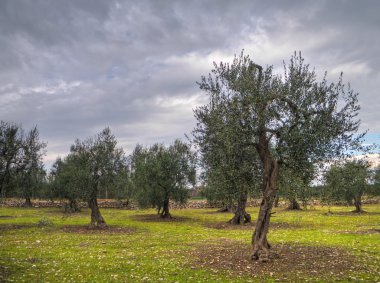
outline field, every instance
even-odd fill
[[[273,247],[273,255],[270,262],[262,264],[250,260],[250,240],[253,229],[252,225],[236,227],[225,223],[232,214],[218,213],[213,209],[195,209],[171,210],[172,214],[175,218],[171,220],[159,220],[153,210],[135,210],[101,209],[109,227],[102,230],[93,230],[86,228],[89,221],[89,210],[84,210],[77,214],[67,215],[57,208],[0,208],[0,282],[264,282],[304,282],[308,281],[315,282],[348,281],[380,282],[380,205],[368,205],[363,207],[367,212],[358,215],[350,212],[353,207],[317,207],[302,211],[288,211],[281,208],[276,208],[272,220],[269,240]],[[258,212],[258,208],[248,208],[254,220]]]

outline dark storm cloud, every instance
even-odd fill
[[[302,50],[304,57],[321,73],[327,69],[334,80],[342,70],[346,78],[360,94],[363,128],[368,128],[375,133],[380,131],[376,106],[380,104],[380,97],[377,93],[380,79],[380,57],[377,53],[380,37],[378,33],[380,3],[376,1],[150,1],[42,1],[5,0],[0,2],[0,95],[1,119],[22,123],[26,129],[37,123],[43,139],[49,142],[47,159],[52,160],[58,154],[64,154],[76,137],[83,138],[94,134],[104,127],[109,126],[129,152],[137,142],[148,144],[158,141],[168,142],[191,131],[195,123],[191,109],[205,101],[195,83],[212,68],[212,61],[228,60],[243,48],[260,64],[274,64],[280,71],[283,58],[287,60],[295,50]]]

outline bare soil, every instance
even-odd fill
[[[1,231],[10,230],[18,229],[29,228],[36,227],[36,225],[32,224],[0,224],[0,233]]]
[[[175,216],[164,218],[160,217],[160,215],[154,214],[142,214],[140,215],[135,215],[130,218],[134,218],[132,219],[137,220],[143,222],[185,222],[190,220],[190,218],[186,217],[181,217]]]
[[[256,224],[255,222],[242,224],[239,225],[233,224],[226,222],[218,222],[214,223],[208,223],[204,225],[209,228],[220,229],[236,229],[253,230]],[[270,222],[270,229],[292,229],[301,227],[300,225],[292,224],[285,222]]]
[[[367,268],[359,263],[354,256],[345,251],[335,248],[310,246],[282,245],[273,245],[270,257],[270,261],[266,263],[261,263],[250,259],[252,247],[250,245],[235,241],[224,239],[216,243],[201,243],[191,253],[195,259],[191,264],[193,269],[199,268],[200,269],[206,268],[215,273],[223,272],[234,277],[250,277],[257,278],[271,276],[275,281],[288,282],[301,282],[309,278],[316,277],[330,281],[346,279],[358,272],[366,272]]]
[[[350,231],[339,231],[339,233],[344,234],[357,234],[361,235],[374,234],[378,234],[380,233],[380,229],[364,229],[366,230]]]
[[[64,232],[70,233],[89,234],[128,234],[136,232],[137,230],[136,228],[126,227],[111,226],[101,227],[92,227],[85,225],[66,225],[61,228]]]

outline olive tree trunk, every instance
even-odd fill
[[[166,198],[164,201],[160,215],[161,218],[171,218],[171,215],[169,211],[169,198]]]
[[[296,199],[297,198],[291,198],[290,201],[290,203],[288,207],[289,210],[301,210],[301,208],[299,204]]]
[[[32,207],[31,197],[30,199],[30,197],[26,197],[25,200],[24,205],[23,203],[23,207]]]
[[[100,212],[99,207],[97,202],[97,198],[95,197],[96,198],[91,198],[88,202],[89,207],[91,210],[91,220],[90,227],[106,227],[106,223]]]
[[[274,203],[274,207],[278,207],[279,205],[279,196],[276,196]]]
[[[278,161],[271,158],[267,154],[263,154],[261,159],[262,159],[264,167],[263,192],[263,198],[261,202],[259,213],[255,230],[253,234],[252,239],[253,250],[252,259],[261,261],[262,262],[267,262],[269,259],[269,253],[270,245],[267,239],[267,235],[269,227],[271,212],[276,196],[276,192],[277,188],[276,186],[279,168],[278,165]]]
[[[78,203],[76,199],[69,199],[69,203],[65,205],[65,212],[72,213],[79,212],[80,210]]]
[[[355,208],[354,212],[360,213],[363,212],[362,208],[361,195],[357,195],[355,196],[354,197],[354,202]]]
[[[229,223],[238,225],[239,224],[250,223],[251,221],[251,216],[246,211],[247,196],[247,192],[241,192],[239,196],[237,207],[234,213],[234,217],[230,220],[228,221]]]
[[[218,208],[217,212],[232,212],[232,214],[235,210],[234,205],[230,202],[226,204],[224,204],[219,210]]]

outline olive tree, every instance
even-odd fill
[[[353,203],[355,206],[354,212],[363,212],[362,207],[362,201],[361,201],[363,194],[367,192],[370,187],[369,185],[370,173],[370,164],[364,160],[350,160],[352,161],[347,161],[342,164],[334,164],[325,175],[325,193],[330,200],[345,200],[349,203]]]
[[[106,227],[106,223],[100,212],[97,200],[98,195],[101,190],[112,189],[118,174],[123,171],[127,170],[126,159],[122,148],[117,148],[117,141],[115,137],[111,132],[109,128],[106,128],[98,134],[83,141],[77,140],[71,147],[69,155],[64,159],[60,169],[56,171],[56,178],[61,184],[61,188],[64,188],[66,196],[73,199],[79,197],[87,202],[91,212],[91,221],[90,226]]]
[[[79,164],[76,164],[76,160],[75,155],[69,155],[63,159],[58,157],[52,167],[49,176],[49,184],[52,195],[55,197],[63,198],[68,200],[68,202],[65,206],[65,211],[71,213],[80,211],[78,204],[78,199],[80,199],[82,195],[81,192],[81,185],[77,183],[80,179],[78,175],[81,171],[80,172]]]
[[[278,190],[277,195],[283,197],[289,201],[288,210],[300,210],[301,207],[298,201],[302,201],[303,206],[306,206],[307,201],[311,194],[311,183],[313,180],[316,172],[312,163],[308,167],[306,163],[303,170],[296,171],[289,168],[283,166],[279,173]]]
[[[131,177],[135,192],[135,197],[141,207],[155,207],[162,218],[172,217],[169,211],[169,201],[172,200],[183,203],[188,199],[188,186],[195,185],[196,177],[196,162],[195,155],[191,150],[189,145],[177,139],[173,144],[167,147],[162,144],[155,144],[149,147],[136,146],[131,157]]]
[[[229,100],[241,105],[235,114],[240,118],[240,123],[250,134],[250,139],[246,143],[244,148],[254,148],[261,163],[262,169],[261,185],[262,199],[256,226],[252,238],[253,251],[252,258],[264,262],[268,260],[270,248],[267,238],[272,208],[277,194],[280,168],[287,167],[295,171],[302,170],[307,164],[321,162],[347,151],[352,145],[357,144],[363,135],[355,135],[359,126],[359,121],[356,116],[359,109],[357,102],[357,94],[343,84],[342,77],[335,83],[328,83],[325,75],[319,82],[314,70],[307,65],[301,55],[294,54],[288,64],[284,64],[284,75],[275,75],[271,66],[264,68],[254,63],[249,56],[245,56],[242,51],[241,56],[236,56],[231,64],[227,63],[214,64],[214,68],[208,77],[203,77],[199,84],[201,89],[206,92],[212,102],[213,97],[224,96]],[[202,132],[205,125],[204,120],[198,120],[197,130]],[[203,106],[203,111],[207,113],[210,108],[210,104]]]
[[[23,145],[24,134],[22,128],[19,126],[8,122],[0,121],[0,190],[1,196],[4,196],[12,190],[14,186],[15,178],[16,174],[19,170],[21,160]]]
[[[37,127],[34,127],[26,136],[23,140],[23,142],[20,161],[18,167],[18,172],[16,176],[17,182],[16,181],[18,195],[25,198],[25,202],[24,206],[28,207],[32,207],[31,199],[43,185],[46,173],[43,167],[42,157],[45,153],[46,143],[40,141],[39,137],[39,133]]]

